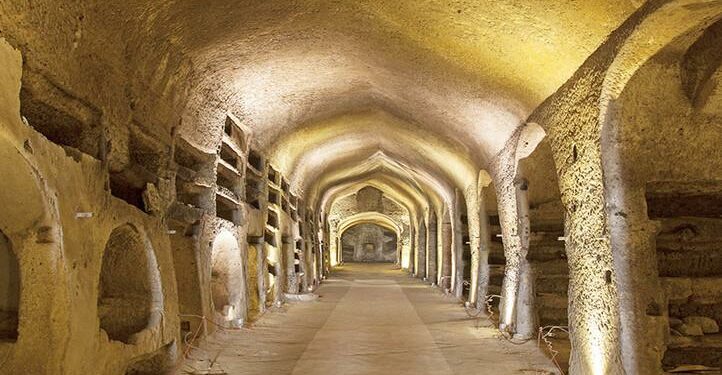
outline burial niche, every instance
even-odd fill
[[[18,261],[14,253],[10,239],[0,230],[0,341],[11,342],[16,342],[18,335],[18,317],[19,305],[20,285],[19,268]]]
[[[101,268],[98,299],[98,314],[100,322],[100,328],[106,332],[111,340],[131,343],[132,336],[148,327],[151,323],[152,311],[161,307],[160,279],[153,251],[135,227],[129,224],[125,224],[113,230],[106,245]]]

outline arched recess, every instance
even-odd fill
[[[332,265],[335,257],[340,262],[342,255],[340,244],[339,223],[349,216],[364,212],[377,212],[391,217],[399,226],[399,234],[398,239],[401,245],[396,248],[399,252],[398,262],[404,268],[408,268],[412,252],[411,228],[416,224],[413,219],[415,218],[416,206],[409,198],[404,196],[403,191],[384,184],[378,184],[373,181],[367,181],[352,185],[348,185],[348,189],[337,191],[338,195],[327,201],[331,206],[322,208],[329,213],[326,217],[328,224],[329,248]],[[359,201],[360,194],[365,191],[375,191],[380,198],[379,205],[363,206],[364,197]]]
[[[0,341],[16,342],[18,335],[18,320],[20,293],[20,273],[18,261],[14,252],[10,239],[0,230]]]
[[[404,234],[401,223],[399,223],[389,216],[378,212],[362,212],[348,217],[342,220],[337,227],[336,238],[332,241],[338,241],[339,245],[346,231],[355,226],[365,224],[373,224],[387,229],[396,235],[396,246],[397,252],[401,244],[401,239]],[[396,258],[397,263],[401,261]]]
[[[341,236],[346,230],[352,226],[365,223],[377,224],[397,233],[398,236],[401,232],[400,224],[396,222],[390,217],[381,213],[375,212],[363,212],[347,217],[341,221],[338,226],[338,232]]]
[[[565,247],[570,268],[569,321],[573,351],[570,363],[571,373],[601,374],[644,373],[659,370],[659,342],[649,329],[657,318],[646,314],[647,305],[641,301],[653,279],[637,276],[648,273],[652,264],[636,262],[629,257],[637,254],[627,250],[636,245],[627,234],[648,229],[643,220],[632,224],[625,202],[628,196],[616,154],[618,145],[614,141],[614,112],[620,94],[637,69],[655,53],[681,34],[707,25],[722,15],[722,3],[687,0],[646,2],[617,29],[607,39],[560,89],[535,110],[528,120],[544,126],[548,133],[558,175],[562,202],[566,211]]]
[[[129,344],[133,343],[137,334],[160,323],[160,314],[163,309],[163,299],[160,275],[154,251],[144,233],[131,224],[125,224],[113,229],[105,246],[100,273],[97,307],[100,329],[106,333],[109,339]]]
[[[339,237],[340,248],[343,254],[342,258],[345,263],[352,262],[392,263],[396,261],[398,242],[398,236],[396,232],[389,229],[376,223],[360,223],[347,228]]]
[[[633,306],[637,314],[622,315],[623,322],[630,318],[637,329],[634,336],[622,338],[643,347],[646,341],[655,349],[645,352],[652,365],[671,369],[683,364],[693,364],[717,367],[722,364],[715,342],[719,339],[716,329],[707,329],[704,336],[693,336],[695,321],[704,321],[711,326],[722,324],[722,298],[704,290],[722,290],[722,271],[718,244],[722,235],[722,201],[720,193],[722,189],[722,161],[720,123],[722,108],[700,106],[700,99],[692,89],[696,86],[717,86],[719,82],[706,82],[722,62],[722,19],[702,31],[695,29],[681,35],[645,62],[627,82],[615,106],[607,111],[608,124],[605,133],[616,146],[603,145],[604,158],[613,158],[614,164],[605,161],[606,170],[624,180],[622,184],[611,183],[616,189],[607,195],[614,198],[616,210],[625,212],[624,222],[613,217],[613,244],[622,249],[623,262],[618,269],[624,271],[628,287],[621,291],[622,303]]]
[[[600,146],[605,209],[613,256],[614,278],[617,284],[620,316],[622,361],[627,374],[660,369],[668,333],[665,319],[664,298],[658,277],[653,233],[658,230],[657,224],[648,220],[643,179],[661,171],[664,179],[674,180],[685,174],[702,179],[706,167],[714,171],[710,176],[719,176],[718,170],[704,160],[694,173],[692,165],[706,149],[713,154],[718,148],[707,145],[719,132],[711,131],[712,139],[703,135],[701,130],[690,138],[690,132],[694,132],[689,119],[678,118],[678,123],[666,121],[678,115],[670,113],[652,122],[647,129],[655,128],[653,133],[641,128],[638,134],[631,137],[625,135],[626,127],[640,126],[651,116],[676,108],[685,108],[686,115],[695,114],[695,108],[669,100],[685,88],[667,88],[668,84],[679,85],[681,64],[674,63],[673,81],[663,79],[670,76],[662,71],[645,78],[654,82],[653,98],[667,103],[648,104],[662,110],[647,116],[642,110],[626,119],[622,115],[634,111],[639,103],[652,99],[634,95],[634,90],[639,90],[639,81],[651,63],[662,54],[663,65],[670,64],[676,49],[683,49],[712,24],[722,18],[722,3],[690,0],[668,1],[650,12],[634,29],[623,43],[604,75],[599,101],[599,112],[596,118],[596,127],[602,138]],[[649,143],[641,147],[659,155],[658,162],[673,154],[679,158],[660,166],[652,165],[642,168],[648,155],[635,155],[626,160],[630,155],[628,149],[640,140]],[[691,138],[699,145],[680,152],[678,147]],[[665,133],[669,135],[658,142],[649,139]],[[662,145],[675,138],[674,146],[670,149]],[[708,153],[707,157],[713,163],[719,159]],[[683,356],[685,363],[693,358],[688,354]],[[683,155],[693,149],[690,158]],[[685,132],[678,132],[683,123]],[[686,171],[679,173],[680,169],[690,168]]]
[[[236,237],[229,230],[223,230],[216,237],[213,242],[211,257],[211,294],[214,311],[219,321],[225,322],[230,326],[241,326],[246,315],[246,286],[240,246]]]

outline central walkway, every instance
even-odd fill
[[[192,354],[197,358],[217,358],[218,366],[229,374],[312,374],[316,375],[385,374],[542,374],[557,373],[549,361],[536,346],[535,340],[523,345],[516,345],[496,337],[496,332],[485,319],[470,318],[459,305],[436,289],[424,284],[387,264],[348,264],[334,270],[333,276],[316,291],[320,297],[317,301],[293,303],[283,309],[266,313],[251,329],[221,332],[206,341],[202,349]]]

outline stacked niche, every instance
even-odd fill
[[[18,319],[20,288],[20,279],[19,264],[12,247],[11,241],[0,230],[0,342],[4,341],[15,342],[18,336]]]
[[[162,296],[160,290],[160,277],[153,252],[136,228],[128,223],[113,230],[107,242],[103,256],[99,283],[97,309],[101,329],[105,331],[111,340],[120,341],[124,343],[131,343],[132,336],[142,331],[150,325],[152,311],[162,305]]]

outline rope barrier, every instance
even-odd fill
[[[200,319],[203,324],[199,324],[197,329],[193,332],[189,332],[184,335],[183,340],[185,347],[182,357],[183,360],[178,362],[174,370],[174,374],[179,371],[181,366],[185,365],[191,368],[193,372],[185,370],[186,373],[193,374],[197,374],[204,373],[211,374],[214,366],[218,363],[217,361],[224,349],[219,350],[213,359],[208,358],[209,362],[208,370],[200,370],[185,362],[186,360],[191,359],[189,355],[192,350],[205,351],[197,346],[195,346],[196,341],[199,337],[201,331],[204,327],[206,323],[210,323],[216,326],[221,331],[238,331],[243,329],[241,328],[230,328],[204,316],[192,314],[179,314],[178,317],[191,317]],[[219,374],[225,374],[226,372],[221,367]],[[187,338],[191,337],[190,340]]]
[[[562,375],[566,375],[564,371],[559,364],[556,358],[559,352],[553,348],[552,342],[547,337],[554,337],[553,330],[559,330],[569,334],[568,326],[545,326],[539,328],[539,331],[537,341],[537,345],[541,348],[541,341],[544,341],[552,357],[552,361]],[[546,334],[542,333],[546,329],[550,329]]]

